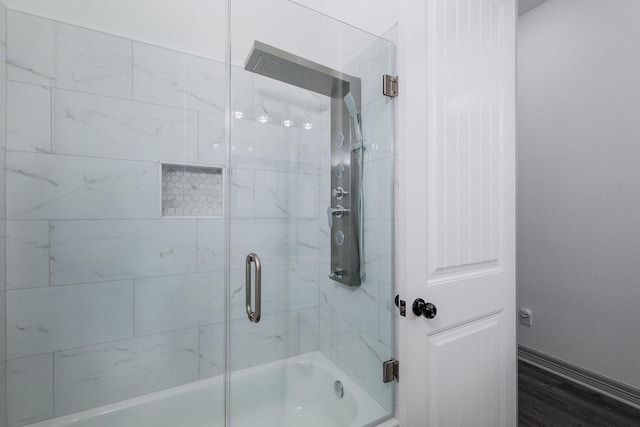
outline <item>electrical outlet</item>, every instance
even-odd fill
[[[532,321],[532,311],[528,309],[522,308],[521,308],[519,312],[520,324],[531,327],[533,322]]]

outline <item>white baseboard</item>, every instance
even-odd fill
[[[574,382],[612,398],[634,407],[640,409],[640,390],[566,362],[523,346],[518,346],[518,358],[524,362],[529,363],[564,378]]]

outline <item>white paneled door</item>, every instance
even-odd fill
[[[515,48],[516,2],[511,0],[401,0],[400,23],[400,118],[400,202],[399,257],[400,293],[407,306],[407,313],[400,326],[400,411],[403,427],[516,427],[515,256]],[[433,304],[438,311],[432,319],[412,313],[412,305],[417,298]]]

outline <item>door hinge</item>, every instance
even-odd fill
[[[399,380],[399,362],[394,359],[383,362],[383,383],[387,383],[395,381],[398,382]]]
[[[406,317],[406,303],[404,300],[400,300],[399,295],[396,295],[395,297],[395,301],[394,301],[396,306],[399,310],[400,316]]]
[[[393,76],[386,74],[383,77],[383,95],[390,97],[398,97],[398,76]]]

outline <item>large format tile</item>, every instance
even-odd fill
[[[152,335],[54,353],[54,372],[56,380],[54,386],[54,415],[58,416],[160,390],[195,381],[198,375],[198,343],[197,328]]]
[[[157,163],[90,158],[33,153],[7,152],[7,214],[9,219],[100,219],[143,218],[147,219],[159,217],[159,184],[158,167]]]
[[[231,243],[231,249],[230,260],[232,269],[244,269],[246,256],[250,253],[256,253],[261,259],[263,266],[297,264],[297,221],[284,219],[232,219],[230,233]]]
[[[0,291],[0,365],[4,363],[7,359],[7,351],[6,330],[6,295],[5,291]]]
[[[9,81],[7,85],[7,146],[9,150],[24,151],[51,152],[51,88],[42,86]]]
[[[397,293],[394,285],[380,282],[380,293],[379,302],[380,306],[379,310],[380,320],[380,341],[388,347],[393,347],[394,343],[395,333],[394,329],[397,310],[394,303],[394,297]]]
[[[224,63],[146,44],[133,42],[133,97],[138,100],[202,111],[213,112],[225,112],[226,91],[225,68]]]
[[[231,322],[230,329],[231,336],[230,341],[230,366],[232,371],[258,365],[299,354],[299,328],[297,310],[268,315],[264,315],[259,323],[251,323],[247,319],[235,320]]]
[[[230,205],[229,209],[231,218],[250,218],[254,217],[255,207],[255,188],[254,181],[255,171],[251,169],[245,169],[233,168],[231,171],[231,180],[229,200]]]
[[[255,216],[259,218],[317,218],[319,210],[319,177],[315,175],[263,171],[255,170]]]
[[[0,427],[7,427],[7,368],[7,364],[8,363],[4,362],[0,364],[0,420]]]
[[[125,39],[78,27],[13,11],[8,11],[8,37],[11,41],[7,51],[7,71],[9,79],[42,85],[121,97],[131,98],[132,71],[132,62],[131,58],[132,42]]]
[[[308,308],[299,310],[299,331],[300,337],[299,339],[300,353],[315,351],[319,349],[320,329],[319,308],[317,307]]]
[[[135,281],[135,335],[144,335],[157,332],[172,330],[221,322],[225,320],[225,274],[223,270],[219,272],[191,274],[140,279]]]
[[[291,310],[295,310],[303,308],[314,307],[318,305],[318,263],[284,266],[262,267],[262,314],[271,314]],[[245,283],[245,270],[231,270],[230,303],[231,319],[241,319],[246,318]]]
[[[302,129],[303,123],[310,123],[316,128],[318,127],[319,117],[322,112],[330,109],[330,98],[326,96],[258,74],[252,74],[252,94],[251,101],[253,109],[254,119],[259,115],[267,115],[271,123],[282,125],[287,119],[291,129]]]
[[[226,130],[225,115],[220,113],[213,114],[201,112],[198,113],[198,162],[203,164],[226,165],[226,160],[227,147]]]
[[[104,220],[100,221],[51,221],[51,284],[57,285],[61,284],[82,283],[196,272],[196,222],[192,220],[121,220]]]
[[[380,342],[338,318],[333,317],[331,321],[331,359],[340,367],[370,395],[388,410],[392,409],[393,383],[384,384],[380,379],[380,367],[382,363],[392,357],[391,349]]]
[[[6,166],[6,151],[4,148],[0,148],[0,220],[6,220],[6,172],[5,174]]]
[[[298,142],[298,153],[299,173],[310,174],[320,174],[321,156],[321,148],[323,144],[330,145],[331,141],[330,131],[317,128],[315,128],[299,133],[300,138]]]
[[[12,427],[31,423],[52,417],[53,413],[53,356],[50,352],[46,354],[11,360],[7,364],[7,406],[8,425]]]
[[[7,10],[3,3],[0,2],[0,76],[6,76],[6,62],[5,64],[6,56],[7,43],[6,24]]]
[[[15,358],[83,346],[131,337],[133,333],[133,284],[130,280],[86,285],[72,285],[7,291],[7,341],[9,358]]]
[[[199,272],[216,271],[224,270],[226,266],[226,260],[225,253],[226,249],[225,234],[225,219],[208,219],[206,220],[197,220],[197,267]]]
[[[362,116],[362,129],[365,147],[365,161],[373,160],[391,156],[394,154],[394,141],[393,110],[394,106],[392,98],[383,97],[363,107]]]
[[[199,327],[199,378],[202,379],[218,375],[223,374],[225,370],[225,323],[218,323],[216,324],[206,325]]]
[[[6,221],[6,259],[7,263],[6,274],[7,289],[41,287],[49,285],[49,221]]]
[[[235,119],[232,121],[231,138],[230,142],[231,148],[230,163],[232,167],[249,168],[285,172],[298,172],[298,142],[300,129],[287,128],[281,125],[272,123],[261,123],[255,120]]]
[[[321,259],[321,228],[327,225],[325,220],[300,219],[299,218],[297,228],[298,263],[304,263],[311,262],[318,263]]]
[[[7,81],[4,76],[0,75],[0,148],[6,148],[7,121]]]
[[[62,90],[53,90],[53,151],[57,153],[101,157],[107,157],[136,160],[151,160],[197,162],[198,156],[198,124],[197,112],[140,102]]]
[[[365,223],[365,264],[366,274],[368,278],[376,279],[385,283],[393,283],[393,240],[394,222],[389,220],[367,220]]]
[[[372,43],[364,49],[345,66],[344,71],[345,72],[361,78],[361,98],[362,105],[366,105],[378,99],[384,98],[381,89],[381,79],[384,74],[393,74],[394,49],[394,45],[387,40],[380,38]]]
[[[320,275],[321,284],[320,289],[320,303],[322,307],[330,311],[331,315],[344,320],[354,327],[377,339],[379,336],[379,323],[380,319],[379,310],[379,282],[371,277],[367,277],[363,283],[357,287],[347,287],[331,280],[325,273],[324,275]]]

